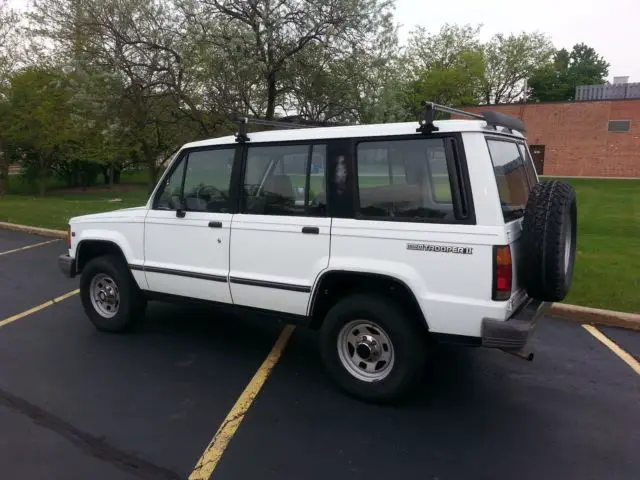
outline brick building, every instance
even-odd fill
[[[527,138],[539,172],[545,175],[607,177],[640,177],[640,99],[611,100],[495,105],[475,107],[465,107],[465,111],[475,111],[494,110],[523,119],[527,127]]]

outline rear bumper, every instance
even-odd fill
[[[552,303],[532,299],[525,302],[522,307],[507,320],[500,320],[488,318],[484,318],[482,322],[481,335],[483,347],[494,348],[505,350],[519,350],[524,348],[533,332],[537,322],[548,310]]]
[[[63,254],[58,257],[58,264],[60,269],[64,275],[70,278],[74,278],[77,274],[76,269],[76,264],[75,259],[67,254]]]

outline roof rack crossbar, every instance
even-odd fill
[[[255,119],[247,119],[247,123],[256,125],[275,126],[280,127],[286,129],[313,128],[317,128],[317,125],[298,123],[291,122],[287,121],[269,120]]]
[[[425,107],[424,119],[420,121],[420,125],[416,131],[426,134],[439,130],[433,123],[435,115],[435,111],[439,111],[486,121],[487,125],[495,128],[499,126],[504,127],[510,131],[516,130],[523,133],[527,131],[524,124],[520,119],[498,112],[490,111],[484,111],[480,114],[470,112],[426,101],[421,105]]]
[[[284,129],[295,129],[316,128],[324,125],[316,124],[310,122],[302,123],[298,120],[294,120],[295,117],[285,117],[285,119],[279,120],[266,120],[254,118],[243,117],[238,120],[239,125],[239,129],[236,133],[236,142],[246,142],[250,140],[248,136],[248,124],[278,127]]]

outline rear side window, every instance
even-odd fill
[[[429,221],[448,220],[455,220],[446,152],[444,138],[436,139],[418,139],[377,142],[360,142],[357,147],[357,156],[359,215],[363,217],[383,220],[396,219],[421,219]]]
[[[504,220],[508,222],[516,219],[522,216],[527,202],[531,187],[528,171],[518,146],[515,142],[489,139],[487,141],[500,197]]]

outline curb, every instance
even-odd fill
[[[582,323],[590,323],[613,327],[617,327],[640,331],[640,314],[613,311],[567,304],[556,304],[554,303],[548,312],[548,315],[562,318]]]
[[[640,314],[613,311],[560,303],[553,303],[548,312],[549,316],[562,318],[576,322],[583,323],[591,323],[640,331]],[[0,228],[29,233],[66,239],[67,232],[62,230],[58,230],[36,227],[5,222],[0,222]]]
[[[6,222],[0,222],[0,228],[16,231],[46,236],[59,238],[66,239],[67,233],[66,231],[60,230],[50,229],[17,224]]]

